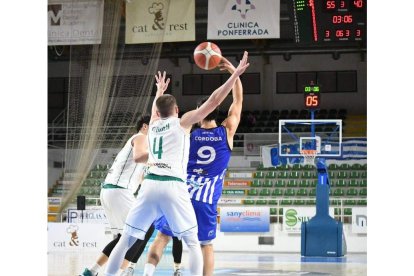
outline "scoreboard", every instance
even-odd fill
[[[295,31],[295,42],[322,43],[320,44],[340,41],[349,42],[366,42],[366,10],[367,0],[293,0],[293,15]]]

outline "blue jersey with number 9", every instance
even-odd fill
[[[211,204],[216,203],[221,196],[224,177],[231,155],[231,150],[228,144],[226,130],[224,126],[218,126],[218,127],[207,129],[200,128],[193,131],[190,137],[190,148],[189,161],[187,167],[187,181],[191,198],[194,200],[205,202]]]

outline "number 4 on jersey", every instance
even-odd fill
[[[163,140],[163,136],[160,136],[159,139],[158,147],[157,146],[157,137],[154,138],[153,147],[152,151],[154,155],[157,155],[157,158],[160,159],[162,158],[162,154],[163,152],[162,148]],[[157,147],[158,149],[157,151]]]

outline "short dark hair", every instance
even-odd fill
[[[145,124],[149,125],[150,119],[150,115],[148,114],[143,114],[139,116],[137,122],[136,127],[138,132],[142,128],[143,124]]]
[[[163,118],[171,116],[173,112],[174,108],[175,104],[176,106],[176,101],[175,97],[169,94],[165,94],[161,96],[156,100],[156,106],[161,118]]]
[[[217,119],[219,115],[219,107],[218,105],[216,109],[215,109],[202,120],[204,120],[208,121],[217,120]],[[209,95],[198,100],[197,104],[197,108],[198,108],[209,99]]]

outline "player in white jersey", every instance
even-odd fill
[[[102,185],[100,196],[101,203],[111,228],[112,234],[117,237],[112,241],[103,249],[102,253],[98,258],[95,264],[84,270],[81,276],[93,276],[98,275],[99,270],[107,261],[113,249],[119,240],[124,226],[127,215],[136,199],[134,194],[138,189],[138,187],[141,182],[143,175],[144,164],[135,162],[134,159],[135,152],[139,143],[146,143],[146,138],[150,117],[149,115],[143,115],[138,119],[137,126],[138,133],[129,138],[125,145],[117,155]],[[122,275],[133,275],[133,271],[136,263],[143,251],[148,240],[154,231],[154,227],[150,228],[144,241],[138,240],[125,255],[125,259],[121,267],[124,270]]]
[[[187,245],[189,252],[190,271],[192,275],[202,275],[203,267],[203,262],[201,250],[197,235],[198,228],[196,218],[186,186],[186,173],[189,150],[189,134],[193,124],[202,120],[216,108],[225,98],[231,90],[236,80],[246,69],[249,65],[247,61],[247,51],[236,70],[224,84],[214,91],[207,101],[197,109],[185,113],[182,117],[178,118],[178,108],[175,98],[171,95],[163,95],[170,80],[165,81],[166,72],[162,75],[158,71],[157,82],[157,92],[154,100],[148,134],[148,148],[142,146],[141,155],[138,160],[144,162],[148,159],[149,167],[136,202],[128,215],[123,233],[119,242],[110,256],[105,275],[110,276],[115,276],[126,250],[138,239],[143,239],[145,234],[154,221],[162,216],[166,218],[174,235],[183,240]],[[147,263],[144,269],[144,276],[152,276],[155,270],[155,264]]]
[[[196,129],[191,133],[189,162],[187,168],[187,183],[189,183],[189,190],[192,203],[195,211],[198,224],[198,237],[202,249],[204,265],[203,272],[203,276],[212,276],[214,271],[214,258],[213,241],[216,237],[217,219],[217,204],[222,192],[223,176],[227,168],[233,146],[233,139],[240,121],[243,98],[243,88],[240,79],[237,79],[232,91],[233,101],[229,109],[227,118],[218,126],[216,120],[219,112],[218,108],[208,115],[205,119],[200,122],[200,128]],[[170,239],[170,237],[174,237],[163,217],[154,224],[159,231],[156,238],[152,244],[148,256],[152,258],[151,263],[157,263]],[[180,266],[182,251],[182,247],[181,242],[174,238],[173,243],[174,271],[174,276],[181,276]],[[219,65],[220,69],[232,73],[237,69],[223,56]],[[199,107],[206,99],[201,99],[198,104]]]

